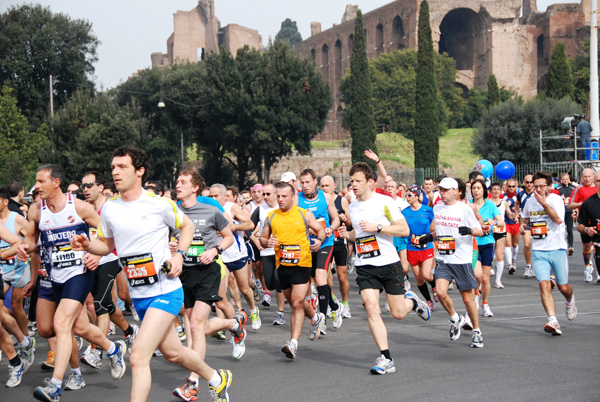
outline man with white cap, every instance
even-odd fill
[[[431,234],[422,237],[419,242],[424,245],[435,237],[438,254],[438,263],[435,273],[436,286],[437,294],[443,307],[450,314],[450,327],[449,334],[451,340],[456,340],[460,337],[461,329],[466,319],[455,311],[452,300],[447,293],[449,285],[454,279],[461,293],[467,312],[472,321],[473,333],[471,347],[478,348],[483,347],[483,338],[479,327],[477,306],[474,301],[474,291],[477,287],[477,282],[474,274],[472,262],[473,250],[473,241],[472,236],[482,236],[483,230],[471,207],[465,203],[457,201],[458,183],[454,178],[445,177],[439,184],[440,196],[443,202],[436,205],[433,208],[435,218],[432,224]]]

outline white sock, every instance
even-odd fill
[[[81,375],[81,371],[79,367],[77,368],[73,368],[72,367],[71,372],[78,375]]]
[[[517,247],[512,247],[512,263],[515,264],[516,264],[516,261],[519,249],[519,245],[515,246]]]
[[[252,315],[253,314],[256,313],[257,308],[256,307],[250,311]]]
[[[221,382],[221,377],[217,371],[215,370],[213,375],[211,379],[208,382],[210,386],[217,387]]]
[[[459,319],[459,314],[455,312],[455,314],[449,318],[453,322],[457,322]]]
[[[298,346],[298,340],[292,338],[290,341],[297,349]]]
[[[51,380],[52,383],[55,384],[60,390],[62,387],[62,380],[57,379],[53,377]]]
[[[500,281],[503,273],[504,265],[504,261],[497,261],[496,264],[496,282]]]
[[[504,254],[504,261],[508,262],[506,263],[509,264],[512,260],[512,251],[510,247],[505,247]]]
[[[237,320],[233,320],[234,322],[233,326],[230,331],[236,332],[239,328],[239,322]]]
[[[23,341],[18,344],[19,348],[21,348],[22,349],[30,346],[30,342],[31,342],[27,336],[25,336]]]
[[[117,350],[116,345],[114,342],[111,342],[111,345],[107,351],[106,351],[108,356],[111,356],[115,354]]]

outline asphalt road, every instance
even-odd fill
[[[521,401],[557,400],[564,401],[599,401],[597,380],[600,373],[598,345],[600,304],[600,285],[584,283],[581,244],[576,234],[576,254],[570,258],[570,279],[576,296],[578,315],[575,321],[569,323],[564,313],[564,300],[557,290],[553,292],[557,305],[558,318],[564,336],[553,337],[543,331],[546,320],[536,280],[522,278],[524,263],[521,251],[516,275],[503,275],[504,290],[492,289],[489,303],[495,315],[492,319],[480,316],[485,348],[470,349],[471,332],[464,332],[458,341],[450,341],[448,335],[448,314],[437,304],[430,321],[424,322],[413,313],[401,321],[394,320],[389,313],[383,312],[389,335],[390,350],[397,366],[396,373],[380,376],[370,375],[369,370],[379,353],[369,332],[365,313],[352,274],[350,304],[353,318],[345,320],[340,330],[329,329],[327,335],[313,342],[308,340],[308,322],[305,325],[296,360],[289,360],[279,351],[289,336],[290,326],[271,326],[277,308],[261,309],[263,327],[256,333],[249,329],[246,354],[237,362],[231,356],[232,344],[208,338],[207,363],[215,368],[227,368],[233,371],[233,383],[229,391],[231,401],[395,401],[399,400],[428,401],[448,400]],[[129,368],[123,379],[116,381],[111,378],[107,359],[100,372],[86,367],[81,368],[87,385],[83,390],[63,392],[62,401],[128,401],[131,381]],[[178,401],[171,393],[174,387],[182,385],[188,373],[156,356],[152,361],[153,383],[149,401]],[[38,337],[37,359],[18,388],[3,390],[0,401],[33,401],[32,391],[50,374],[41,370],[40,363],[46,358],[47,344]],[[465,312],[457,290],[450,292],[460,313]],[[5,357],[0,364],[0,381],[5,382],[7,361]],[[210,401],[210,396],[202,383],[198,401]]]

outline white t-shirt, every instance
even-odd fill
[[[270,212],[279,208],[277,203],[273,208],[269,207],[265,201],[259,208],[259,219],[260,229],[259,233],[261,234],[263,231],[267,217]],[[274,248],[265,248],[262,250],[260,250],[260,256],[274,256],[275,254]]]
[[[222,255],[222,259],[223,263],[228,263],[240,260],[240,259],[247,258],[248,254],[244,239],[244,231],[233,231],[234,241],[232,245],[223,251]],[[231,210],[235,204],[231,202],[226,202],[224,208],[231,220],[234,225],[238,223],[238,222],[234,220]]]
[[[393,201],[397,206],[400,211],[410,206],[408,202],[402,197],[398,197]]]
[[[532,238],[532,250],[544,250],[549,251],[561,249],[567,249],[566,232],[566,227],[564,222],[565,214],[564,202],[560,196],[551,193],[547,196],[546,200],[550,207],[555,210],[562,222],[558,224],[553,221],[534,196],[530,197],[521,213],[522,218],[529,218]]]
[[[433,208],[435,219],[436,234],[437,258],[442,260],[447,264],[472,264],[473,254],[473,236],[469,235],[463,236],[459,234],[458,227],[463,226],[471,228],[482,228],[471,207],[463,202],[459,201],[452,205],[447,205],[443,203],[436,204]]]
[[[129,283],[132,298],[142,298],[153,297],[171,292],[182,286],[179,278],[171,278],[161,270],[162,263],[172,257],[168,247],[170,230],[179,228],[183,220],[183,212],[169,199],[157,196],[152,193],[144,192],[140,198],[134,201],[127,202],[118,197],[112,198],[104,204],[98,229],[98,237],[113,238],[117,252],[122,264]]]
[[[399,261],[399,257],[393,244],[393,237],[382,233],[370,232],[363,232],[360,227],[360,222],[365,221],[377,224],[390,225],[396,221],[405,220],[397,205],[391,197],[373,193],[371,198],[365,201],[356,200],[350,204],[349,209],[350,216],[355,232],[355,244],[357,253],[357,257],[355,262],[356,266],[363,266],[367,265],[378,266],[382,266],[395,263]]]

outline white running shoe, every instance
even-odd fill
[[[523,277],[526,278],[532,278],[533,276],[533,270],[531,266],[526,266],[525,270],[524,271]]]
[[[334,311],[332,311],[332,316],[333,322],[332,324],[334,329],[338,329],[341,327],[343,318],[343,312],[344,308],[341,302],[338,302],[338,309]]]
[[[494,268],[491,268],[490,271],[490,276],[495,276],[495,272]]]
[[[126,369],[126,365],[125,361],[124,356],[127,350],[127,346],[123,340],[115,341],[115,344],[117,350],[115,354],[111,356],[106,356],[108,357],[111,369],[111,374],[114,379],[120,379],[125,373]]]
[[[494,315],[490,308],[488,304],[484,304],[482,307],[482,311],[484,316],[487,317],[493,317]]]
[[[501,281],[499,280],[498,279],[495,283],[495,288],[500,289],[504,289],[504,287]]]
[[[396,370],[395,365],[393,359],[388,359],[382,355],[376,359],[375,365],[371,368],[370,373],[373,374],[383,375],[389,373],[394,373]]]
[[[478,310],[480,306],[479,302],[480,298],[480,295],[475,295],[474,297],[474,301],[476,305],[476,306]]]
[[[593,278],[592,274],[593,270],[593,268],[592,264],[587,264],[584,270],[585,282],[587,283],[591,283]]]
[[[349,305],[343,305],[343,309],[342,316],[344,318],[351,318],[351,314]]]
[[[576,318],[577,314],[577,308],[575,304],[575,300],[574,297],[573,297],[571,302],[566,302],[566,315],[569,321],[573,321]]]
[[[473,328],[472,322],[469,315],[467,314],[465,314],[464,319],[464,324],[462,327],[463,329],[468,330],[472,330]]]

